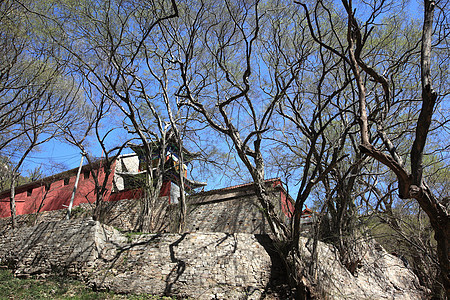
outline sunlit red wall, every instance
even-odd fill
[[[73,174],[70,178],[66,186],[63,179],[52,182],[46,195],[45,185],[33,188],[30,195],[28,195],[29,190],[22,190],[18,188],[15,198],[17,215],[36,213],[38,211],[49,211],[67,208],[69,204],[77,174]],[[75,194],[73,206],[76,206],[82,203],[94,203],[96,199],[95,190],[95,184],[91,174],[87,175],[88,172],[81,172],[76,193]],[[105,198],[106,201],[114,201],[124,199],[137,198],[141,193],[134,190],[111,194],[112,184],[114,174],[112,172],[108,179],[106,187],[107,191]],[[0,217],[8,217],[11,215],[10,211],[9,194],[2,194],[0,201]],[[105,177],[102,167],[100,169],[99,178],[99,182],[102,183]],[[111,167],[115,170],[115,162]]]
[[[280,195],[282,212],[284,213],[286,217],[291,218],[293,214],[294,210],[294,206],[292,202],[288,200],[287,194],[284,189],[285,188],[281,188],[280,191]],[[277,187],[278,186],[282,187],[282,183],[281,180],[274,180],[273,183],[273,187]]]

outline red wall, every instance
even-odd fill
[[[288,201],[288,196],[286,192],[283,187],[281,180],[274,180],[273,183],[273,187],[277,187],[277,186],[281,187],[280,192],[281,207],[282,211],[285,215],[288,218],[292,218],[294,210],[294,206],[292,202],[289,199]]]
[[[287,196],[285,192],[282,189],[280,192],[281,202],[281,204],[282,210],[286,217],[291,218],[292,218],[294,210],[294,206],[292,202],[287,200]]]
[[[16,198],[16,209],[17,215],[30,214],[38,212],[39,207],[43,201],[43,205],[39,212],[65,209],[68,207],[74,186],[76,174],[72,174],[68,185],[64,185],[64,179],[59,180],[52,182],[49,190],[45,198],[45,186],[34,187],[30,196],[27,195],[27,190],[20,187],[17,188]],[[82,203],[95,203],[96,199],[94,191],[95,187],[94,181],[91,174],[86,179],[83,170],[80,175],[78,186],[75,196],[73,206],[77,206]],[[138,189],[123,191],[116,193],[111,193],[114,172],[112,172],[109,177],[106,186],[107,192],[105,196],[105,201],[115,201],[125,199],[136,199],[142,196],[142,192]],[[290,219],[294,210],[293,203],[287,199],[288,196],[282,187],[280,192],[282,212]],[[9,217],[10,215],[9,193],[2,193],[0,196],[0,218]],[[170,191],[171,185],[170,181],[164,181],[159,196],[170,196]],[[105,177],[102,167],[100,168],[99,181],[101,184]],[[282,186],[281,180],[273,180],[273,187]],[[110,167],[115,171],[115,163]]]
[[[48,193],[44,199],[45,191],[45,186],[34,187],[30,196],[27,195],[28,190],[21,190],[19,186],[16,198],[16,207],[17,215],[36,213],[43,201],[43,205],[40,211],[49,211],[53,210],[64,209],[68,207],[74,186],[76,174],[73,174],[70,178],[68,185],[64,185],[64,179],[58,180],[51,183]],[[90,172],[88,178],[85,178],[85,172],[82,171],[79,179],[77,191],[76,191],[73,205],[74,207],[82,203],[94,203],[96,199],[95,192],[95,186],[94,181]],[[106,186],[107,192],[105,196],[105,200],[110,201],[114,201],[124,199],[136,198],[141,193],[134,191],[126,191],[111,194],[113,176],[113,172],[109,177]],[[2,194],[0,200],[0,217],[10,217],[10,213],[9,194]],[[105,177],[103,170],[100,167],[99,182],[102,183]],[[111,167],[115,170],[115,162]]]

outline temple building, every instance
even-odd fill
[[[188,177],[187,165],[196,156],[183,148],[179,149],[175,142],[169,142],[164,152],[155,144],[151,145],[153,150],[147,156],[143,145],[130,145],[133,153],[120,155],[111,164],[111,173],[106,180],[106,193],[103,198],[105,202],[107,211],[105,223],[125,231],[135,231],[142,208],[143,188],[151,182],[159,163],[164,159],[163,180],[159,195],[158,208],[152,208],[155,214],[152,230],[170,232],[177,232],[177,223],[180,209],[178,204],[181,193],[180,185],[182,176],[186,196],[187,210],[185,230],[189,232],[215,232],[267,234],[270,229],[253,187],[253,182],[230,187],[206,191],[197,191],[200,187],[204,187],[206,183],[194,181]],[[76,179],[78,168],[67,171],[16,187],[16,210],[22,225],[27,216],[39,214],[40,221],[57,220],[64,216],[70,201]],[[73,207],[85,212],[85,216],[93,216],[89,211],[95,207],[96,195],[96,187],[91,172],[97,174],[100,185],[105,179],[103,159],[96,162],[82,167],[74,198]],[[266,190],[279,216],[288,224],[291,220],[295,201],[290,197],[279,178],[265,180]],[[0,218],[10,217],[10,190],[0,192]]]
[[[70,170],[19,186],[15,188],[16,211],[18,215],[64,209],[68,207],[75,184],[78,168]],[[133,145],[129,147],[136,152],[119,156],[111,165],[113,171],[107,179],[105,201],[115,201],[125,199],[135,199],[142,196],[141,189],[145,183],[146,165],[147,164],[142,146]],[[180,196],[180,178],[179,174],[180,162],[180,155],[183,155],[183,161],[187,163],[196,156],[183,148],[181,152],[173,141],[166,148],[162,187],[159,196],[169,200],[169,204],[176,204]],[[103,169],[104,160],[99,160],[92,164],[82,166],[80,176],[73,203],[74,207],[82,203],[96,203],[95,182],[91,175],[91,171],[96,172],[100,185],[105,179],[105,173]],[[203,187],[206,183],[195,181],[187,178],[187,168],[184,162],[182,171],[185,193],[192,194],[196,188]],[[0,191],[0,217],[10,217],[10,190]],[[152,170],[158,165],[160,149],[156,146],[154,152],[150,154]]]

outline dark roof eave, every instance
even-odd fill
[[[206,196],[211,194],[224,193],[234,190],[237,190],[246,189],[250,187],[255,183],[253,182],[249,182],[251,183],[247,183],[239,185],[212,190],[196,193],[191,196],[193,196],[197,197],[198,196]],[[295,202],[291,196],[289,195],[284,187],[279,185],[279,186],[274,187],[280,189],[287,195],[287,199],[292,202],[293,205]],[[281,179],[279,178],[274,178],[270,179],[266,179],[265,182],[267,184],[277,181],[281,181]]]

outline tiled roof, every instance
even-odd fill
[[[248,182],[250,183],[246,183],[228,187],[217,189],[205,191],[203,191],[196,193],[192,194],[192,196],[204,196],[216,194],[219,194],[223,192],[230,192],[234,190],[242,189],[247,187],[251,187],[254,183],[252,182]],[[272,178],[270,179],[266,179],[265,181],[266,185],[274,182],[279,181],[281,182],[281,178]],[[277,187],[282,189],[285,194],[286,194],[288,199],[293,203],[295,202],[288,194],[284,187],[280,184],[281,185],[277,185]]]
[[[228,191],[245,187],[249,187],[253,185],[253,182],[248,182],[250,183],[246,183],[228,187],[217,189],[205,191],[201,191],[201,192],[194,194],[197,195],[204,194],[219,193],[222,191]],[[279,180],[281,179],[279,178],[274,178],[265,180],[265,184]]]

